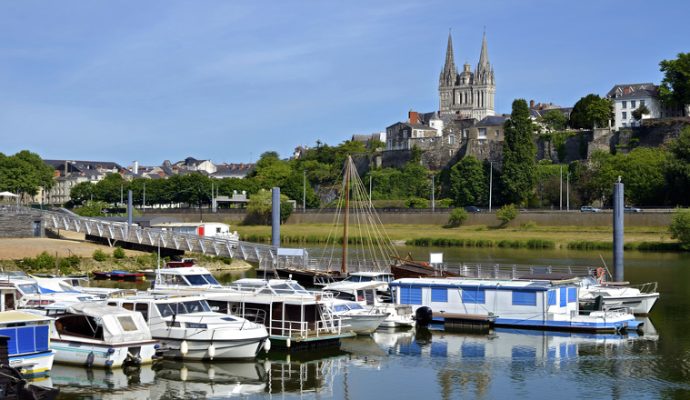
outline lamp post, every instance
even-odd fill
[[[490,161],[490,173],[489,192],[489,212],[493,211],[492,210],[492,193],[493,169],[493,163],[494,162]]]

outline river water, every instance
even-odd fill
[[[647,320],[645,334],[613,335],[594,335],[496,329],[489,333],[451,333],[423,330],[401,332],[379,331],[371,336],[344,340],[340,350],[323,353],[290,355],[277,353],[261,356],[257,361],[236,363],[200,363],[165,361],[137,369],[108,372],[56,365],[51,373],[50,382],[61,389],[60,399],[182,399],[239,397],[257,399],[273,398],[400,399],[446,399],[469,398],[492,399],[552,399],[569,398],[603,399],[620,398],[653,399],[689,399],[690,392],[690,254],[627,252],[625,278],[633,283],[658,281],[661,297]],[[598,252],[550,250],[460,249],[408,248],[417,259],[428,259],[428,252],[444,252],[445,261],[493,264],[569,265],[601,265]]]

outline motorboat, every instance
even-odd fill
[[[141,272],[135,272],[120,270],[115,270],[111,271],[96,271],[92,272],[94,279],[99,280],[127,281],[139,281],[145,279],[145,274]]]
[[[366,309],[367,309],[388,315],[379,326],[383,328],[408,328],[414,325],[413,313],[410,305],[395,304],[391,302],[390,293],[388,283],[376,280],[372,281],[355,282],[345,280],[327,285],[323,288],[324,292],[332,294],[337,299],[352,301],[356,302]]]
[[[477,325],[516,327],[536,329],[596,332],[616,332],[639,329],[642,325],[627,308],[609,308],[599,307],[595,310],[585,311],[580,309],[578,299],[578,291],[580,287],[576,281],[570,280],[561,281],[484,279],[440,278],[403,278],[391,283],[396,304],[408,304],[412,306],[418,323],[440,322],[445,325],[473,323]]]
[[[168,268],[159,270],[152,293],[173,294],[202,294],[214,311],[239,316],[266,326],[272,342],[277,348],[294,350],[328,346],[339,346],[340,338],[352,336],[350,332],[342,329],[341,318],[331,313],[328,302],[333,299],[331,295],[307,290],[296,281],[277,279],[266,280],[249,278],[240,279],[227,286],[220,285],[206,268],[197,266],[184,268]]]
[[[162,355],[167,358],[179,358],[193,360],[241,359],[252,359],[263,349],[267,351],[271,348],[267,330],[264,326],[241,317],[224,313],[213,312],[205,298],[198,296],[141,294],[134,296],[128,296],[108,299],[107,304],[120,306],[126,309],[141,312],[150,329],[153,338],[160,341]]]
[[[110,296],[115,295],[124,291],[129,291],[129,289],[108,288],[100,287],[92,287],[88,285],[89,281],[87,277],[55,276],[56,277],[33,276],[32,277],[43,291],[48,290],[56,292],[79,294],[79,293],[87,295],[96,296],[101,299],[104,299]]]
[[[64,311],[59,310],[54,322],[54,329],[51,336],[51,346],[56,352],[55,361],[61,363],[106,368],[117,368],[126,364],[135,365],[151,363],[158,347],[158,342],[152,339],[151,332],[141,313],[116,306],[93,303],[81,303],[68,306]]]
[[[77,291],[56,291],[40,285],[36,279],[28,276],[7,276],[0,280],[0,288],[7,288],[16,290],[17,299],[16,308],[41,309],[49,305],[56,303],[68,304],[73,303],[96,301],[100,300],[99,296],[94,295]]]
[[[375,331],[388,316],[388,313],[383,313],[374,308],[366,308],[357,302],[345,300],[333,300],[330,305],[333,315],[341,317],[343,321],[343,329],[350,330],[355,333],[361,335],[368,335]]]
[[[626,284],[622,285],[613,282],[599,281],[595,278],[591,276],[580,278],[579,301],[583,307],[592,307],[600,296],[604,307],[627,307],[631,309],[634,314],[645,315],[649,313],[659,297],[659,292],[657,292],[657,282],[651,282],[635,286],[631,286]]]

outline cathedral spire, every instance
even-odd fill
[[[444,67],[440,79],[440,83],[443,85],[453,85],[457,75],[457,70],[454,61],[453,47],[452,42],[452,38],[450,30],[449,31],[447,47],[446,56]]]
[[[486,32],[484,31],[481,50],[480,55],[478,66],[478,69],[480,69],[488,67],[490,63],[489,62],[488,52],[487,45],[486,36]]]

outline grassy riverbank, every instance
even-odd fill
[[[486,226],[470,226],[448,229],[434,225],[386,224],[385,229],[390,239],[397,243],[420,246],[494,247],[521,248],[555,248],[588,250],[597,249],[608,249],[612,247],[612,228],[603,226],[586,227],[574,226],[536,226],[532,224],[520,227],[509,227],[501,229],[490,228]],[[671,239],[665,227],[630,227],[625,230],[625,245],[628,250],[648,250],[675,251],[679,249],[675,240]],[[332,226],[323,224],[290,224],[281,226],[281,240],[284,245],[328,243],[328,237],[335,237],[338,242],[342,239],[342,230],[333,231]],[[270,242],[271,226],[235,226],[243,240],[258,242]],[[358,241],[367,236],[353,229],[350,232],[351,241]]]

